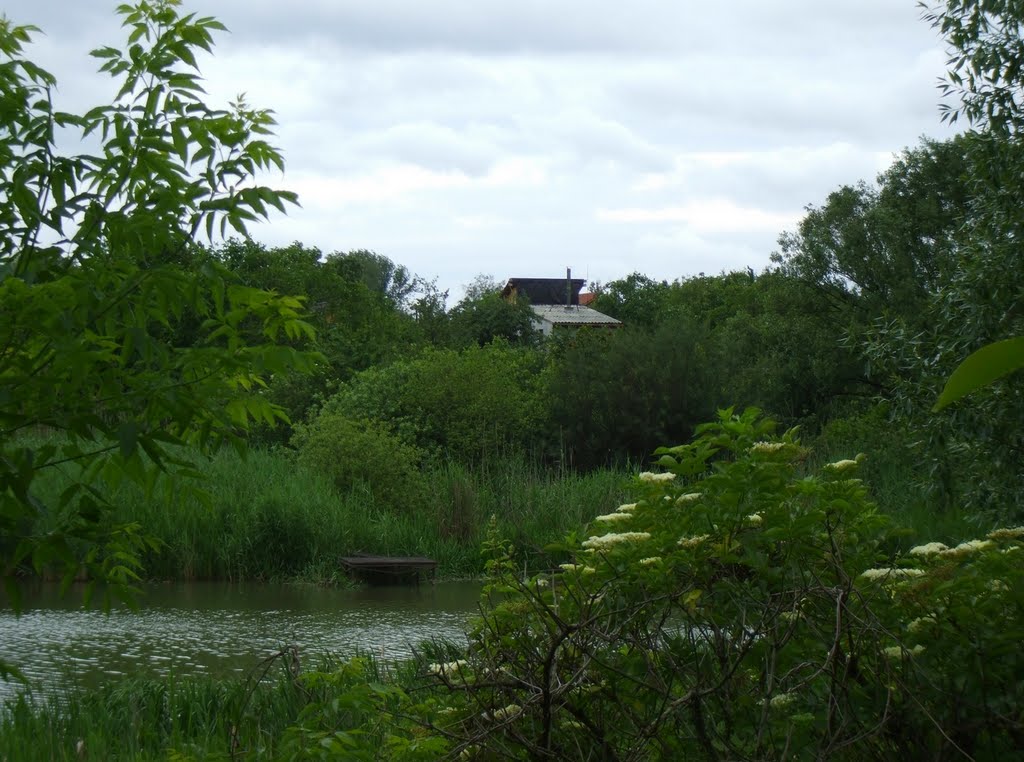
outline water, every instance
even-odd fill
[[[409,656],[415,644],[434,638],[463,641],[466,622],[476,612],[480,586],[476,583],[443,583],[413,587],[367,587],[349,590],[326,589],[309,586],[192,583],[149,586],[136,611],[116,607],[108,613],[82,607],[80,595],[74,591],[61,599],[55,587],[43,586],[27,592],[22,615],[15,615],[9,607],[0,610],[0,657],[25,672],[35,689],[45,691],[64,685],[95,685],[124,676],[183,676],[201,674],[245,674],[262,660],[286,646],[298,646],[307,663],[315,663],[317,654],[348,655],[365,651],[388,658]],[[17,692],[19,686],[0,682],[0,697]]]

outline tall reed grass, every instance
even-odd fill
[[[542,549],[621,501],[629,478],[625,472],[602,470],[584,474],[546,469],[525,456],[508,455],[474,468],[449,460],[424,471],[428,499],[418,508],[384,504],[359,483],[341,491],[319,474],[303,469],[286,451],[251,450],[245,457],[228,448],[207,459],[195,458],[206,500],[173,483],[156,488],[148,498],[140,487],[127,483],[107,492],[117,522],[139,522],[145,533],[160,539],[163,548],[143,559],[147,577],[160,579],[297,580],[332,583],[341,580],[340,557],[361,553],[402,556],[421,555],[438,560],[441,576],[474,576],[483,570],[480,548],[490,515],[495,515],[501,533],[520,546],[532,565],[550,563]],[[43,473],[39,492],[44,501],[53,501],[76,475],[73,469]]]
[[[211,676],[182,679],[126,679],[95,689],[77,689],[39,701],[24,695],[6,701],[0,710],[0,758],[14,762],[47,762],[63,760],[275,759],[286,729],[295,723],[309,704],[326,704],[351,686],[371,681],[411,681],[416,664],[387,664],[365,654],[356,661],[357,668],[338,671],[339,664],[324,658],[313,668],[336,678],[329,682],[304,680],[288,652],[282,652],[276,659],[257,666],[248,676],[224,679]],[[353,728],[365,723],[367,718],[355,711],[349,719]]]

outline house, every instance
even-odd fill
[[[501,293],[503,298],[514,303],[519,296],[527,298],[534,313],[537,326],[546,337],[555,331],[586,326],[597,326],[611,328],[621,325],[620,321],[581,304],[580,293],[585,283],[584,279],[572,279],[568,270],[566,278],[510,278]]]

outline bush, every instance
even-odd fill
[[[340,491],[364,490],[377,504],[399,512],[416,512],[424,506],[426,494],[425,483],[418,468],[423,452],[397,438],[384,424],[367,420],[351,419],[341,415],[328,413],[320,416],[311,425],[298,427],[293,442],[299,452],[299,462],[311,470],[328,476]]]
[[[538,447],[545,441],[540,391],[542,357],[534,350],[517,348],[498,342],[484,347],[472,347],[461,351],[429,349],[416,358],[365,371],[344,386],[324,404],[321,414],[371,419],[385,422],[406,441],[433,454],[445,454],[464,462],[475,462],[494,457],[506,451],[522,451]]]
[[[804,477],[796,467],[807,455],[791,432],[772,438],[772,424],[751,411],[735,417],[729,410],[715,423],[699,427],[696,442],[659,451],[662,472],[641,474],[635,485],[636,500],[594,520],[590,539],[568,538],[575,562],[524,580],[519,562],[500,539],[491,539],[489,601],[471,635],[470,651],[462,661],[431,665],[424,680],[443,691],[421,719],[470,758],[647,759],[996,759],[1012,754],[1024,738],[1024,658],[1018,646],[1024,625],[1024,570],[1015,557],[1024,547],[1024,527],[1001,530],[951,548],[939,543],[922,544],[895,558],[884,553],[887,521],[877,513],[856,473],[862,458],[837,460]]]

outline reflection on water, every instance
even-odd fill
[[[417,643],[430,638],[462,639],[467,620],[475,612],[480,588],[477,583],[445,583],[415,587],[381,587],[338,590],[301,586],[231,585],[216,583],[165,584],[148,588],[137,612],[117,607],[109,613],[83,609],[74,592],[61,600],[54,587],[45,586],[27,593],[22,614],[17,617],[9,607],[0,610],[0,658],[18,666],[39,690],[62,684],[92,685],[121,675],[180,676],[199,673],[219,674],[248,671],[262,658],[288,645],[297,645],[311,662],[320,653],[347,655],[364,650],[387,657],[405,657]],[[18,688],[0,683],[0,696],[9,695]]]

